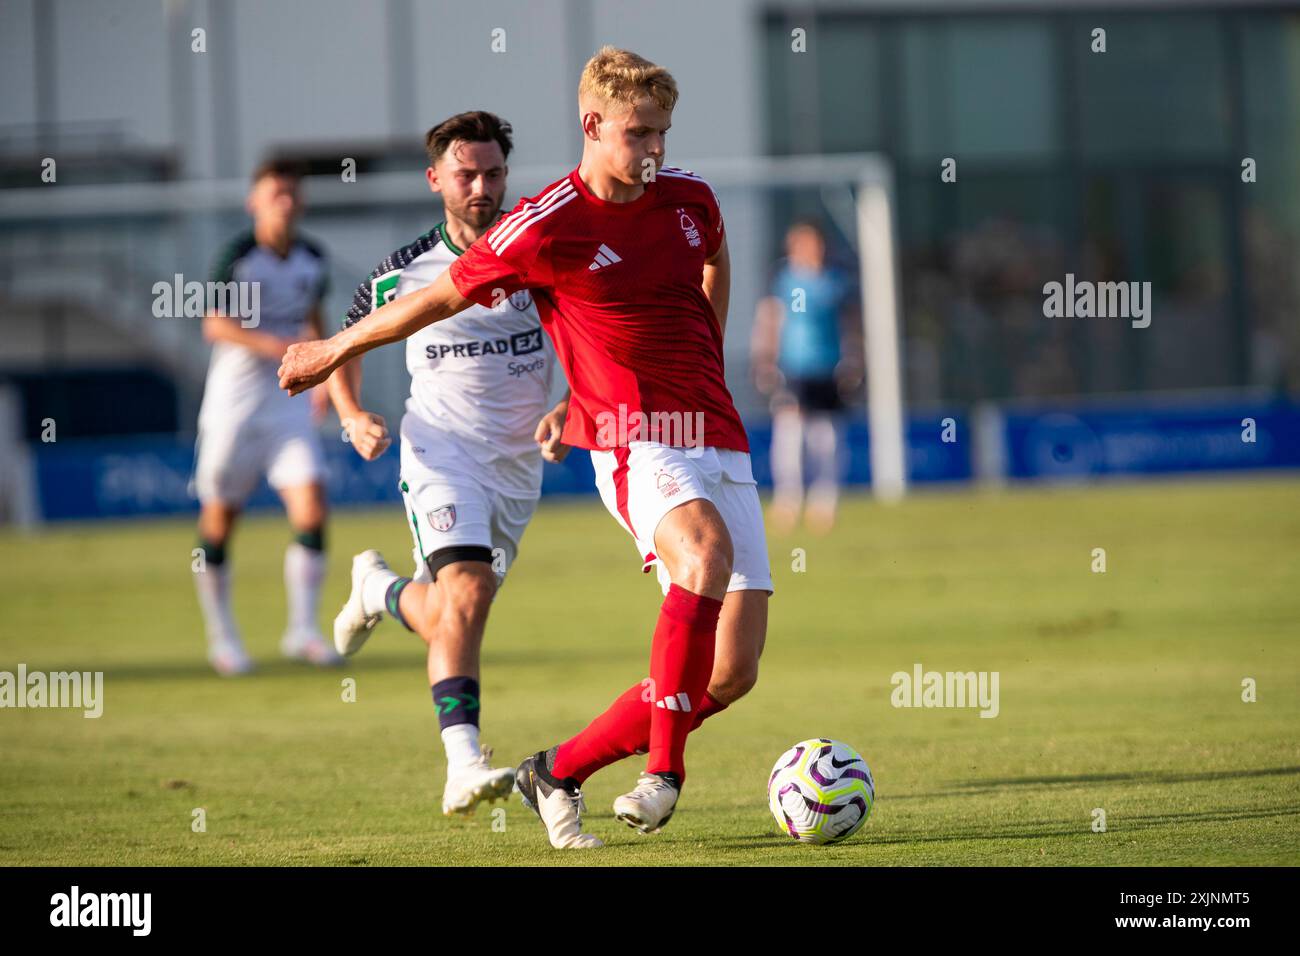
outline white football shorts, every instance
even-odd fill
[[[239,422],[200,421],[194,476],[194,492],[201,502],[216,501],[240,507],[252,494],[262,476],[276,490],[325,481],[327,473],[320,437],[308,415],[255,416]]]
[[[632,441],[626,447],[591,451],[597,487],[607,511],[632,535],[642,561],[643,572],[656,566],[659,583],[665,595],[672,583],[666,569],[655,554],[654,535],[660,521],[672,508],[701,497],[715,504],[732,538],[734,557],[728,591],[751,590],[773,591],[762,511],[748,453],[728,449],[671,447],[654,442]]]
[[[519,498],[505,495],[467,471],[457,471],[416,452],[403,429],[400,487],[413,539],[414,580],[426,583],[433,581],[426,559],[437,552],[454,547],[483,547],[492,551],[492,564],[500,586],[516,557],[523,534],[537,507],[537,498]]]

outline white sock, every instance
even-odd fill
[[[452,772],[471,763],[481,755],[479,740],[479,727],[469,722],[448,727],[440,731],[447,758],[449,771]]]
[[[284,576],[288,602],[288,633],[316,633],[318,629],[317,617],[321,587],[326,571],[326,559],[323,552],[309,548],[297,542],[292,542],[285,552]]]
[[[362,587],[362,612],[368,616],[387,612],[386,601],[387,592],[390,586],[400,576],[390,570],[380,570],[371,573],[364,579]]]
[[[225,565],[214,565],[209,563],[200,571],[194,573],[197,594],[204,619],[208,642],[210,647],[223,643],[241,643],[230,602],[230,581],[229,568]]]

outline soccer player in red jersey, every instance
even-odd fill
[[[517,207],[471,246],[435,283],[395,300],[331,339],[292,346],[281,368],[281,386],[294,394],[325,379],[337,365],[476,304],[507,308],[511,293],[530,288],[573,393],[561,441],[590,450],[603,503],[635,540],[644,571],[655,565],[665,596],[652,641],[649,679],[635,683],[576,737],[522,761],[516,778],[526,803],[540,815],[553,847],[598,847],[602,841],[581,831],[581,783],[596,770],[633,753],[649,754],[636,788],[614,801],[616,817],[643,832],[657,831],[672,816],[685,777],[684,750],[688,732],[747,692],[756,680],[772,587],[760,506],[750,466],[746,434],[725,384],[722,345],[728,306],[730,268],[722,217],[712,187],[691,172],[663,165],[666,135],[678,94],[671,74],[632,52],[605,47],[586,64],[578,89],[584,151],[580,167]]]

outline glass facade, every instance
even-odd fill
[[[939,14],[773,13],[767,17],[768,148],[776,154],[877,151],[891,158],[896,177],[908,397],[913,403],[953,403],[1142,391],[1258,386],[1300,395],[1300,191],[1294,174],[1300,167],[1300,12],[1192,10]],[[1121,318],[1046,318],[1043,286],[1068,274],[1082,281],[1151,283],[1151,325],[1141,330]],[[815,194],[785,202],[775,216],[821,212]],[[790,30],[808,29],[807,54],[792,52]],[[940,180],[944,159],[956,159],[956,182]],[[1097,28],[1105,30],[1105,53],[1094,50]],[[1256,182],[1243,182],[1243,164],[1253,164]]]

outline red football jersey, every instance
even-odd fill
[[[707,182],[690,172],[665,165],[636,201],[621,203],[595,198],[575,170],[534,197],[522,199],[512,212],[471,245],[450,267],[451,278],[462,295],[480,304],[508,308],[505,298],[520,289],[530,289],[570,384],[572,396],[562,441],[577,448],[606,449],[638,440],[749,451],[747,437],[725,382],[722,340],[718,320],[702,288],[703,264],[721,245],[725,231],[716,196]]]

